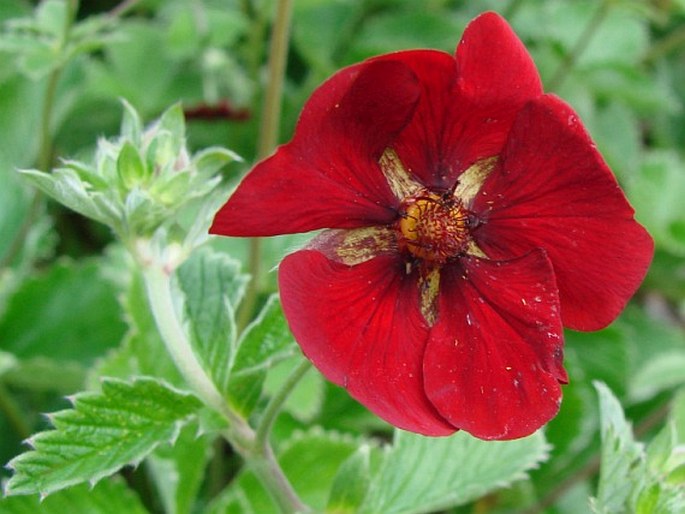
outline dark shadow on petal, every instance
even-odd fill
[[[424,394],[422,364],[428,329],[419,311],[419,301],[415,275],[406,275],[402,261],[396,256],[381,256],[354,266],[333,262],[317,251],[300,251],[285,258],[279,269],[279,280],[283,309],[291,329],[303,352],[328,379],[347,388],[351,395],[379,416],[397,427],[426,435],[448,435],[456,430],[437,413]]]
[[[411,118],[419,95],[417,76],[406,66],[396,61],[365,62],[338,72],[315,92],[305,106],[292,141],[278,149],[275,155],[258,164],[246,177],[216,216],[210,232],[217,234],[237,236],[264,236],[308,231],[323,228],[348,228],[391,223],[395,217],[398,201],[392,193],[378,163],[381,154]]]
[[[529,435],[546,423],[557,413],[561,399],[560,382],[567,382],[567,375],[563,368],[563,337],[556,286],[551,266],[543,251],[536,251],[511,262],[496,262],[474,258],[463,259],[463,266],[454,265],[443,270],[437,323],[431,331],[424,362],[425,389],[428,397],[438,410],[449,422],[479,438],[488,439],[513,439]]]
[[[513,127],[498,167],[486,181],[472,208],[485,222],[475,233],[477,243],[490,258],[508,259],[525,254],[535,247],[544,248],[553,265],[560,293],[563,322],[566,326],[580,330],[595,330],[605,327],[617,316],[643,280],[653,254],[652,238],[634,219],[634,214],[611,171],[602,158],[574,111],[561,100],[551,95],[546,95],[530,103],[522,110]]]

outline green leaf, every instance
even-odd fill
[[[680,385],[685,384],[685,348],[684,350],[663,353],[651,359],[640,368],[632,377],[630,386],[633,391],[632,396],[635,400],[643,400],[651,398],[660,392]]]
[[[27,391],[42,392],[52,391],[64,395],[73,393],[83,387],[86,375],[86,369],[83,364],[72,361],[59,360],[43,357],[37,357],[18,360],[14,368],[7,372],[4,379],[7,384]]]
[[[601,424],[602,448],[600,474],[597,497],[592,499],[592,508],[595,513],[621,513],[630,511],[631,497],[635,492],[641,490],[644,484],[640,482],[646,471],[643,446],[635,441],[631,429],[626,420],[619,402],[607,386],[600,382],[596,382],[595,386],[599,396]]]
[[[625,512],[634,512],[642,514],[660,513],[669,514],[682,512],[685,507],[685,483],[682,478],[678,479],[679,467],[685,464],[685,460],[678,446],[679,436],[678,431],[679,427],[678,398],[670,421],[651,442],[646,451],[640,443],[636,442],[618,401],[603,383],[594,383],[599,394],[602,425],[602,444],[601,463],[597,497],[590,500],[593,512],[600,514],[621,514]]]
[[[494,490],[526,477],[526,472],[547,458],[549,448],[540,432],[523,439],[511,441],[485,441],[477,439],[464,432],[459,432],[452,436],[443,438],[431,438],[396,430],[393,445],[386,454],[379,472],[373,477],[368,494],[359,512],[393,514],[425,513],[444,509],[463,504]]]
[[[228,387],[228,399],[234,409],[247,417],[255,407],[259,399],[269,369],[282,360],[295,354],[297,348],[290,333],[279,302],[277,296],[273,295],[269,299],[258,316],[244,331],[238,343],[237,351],[231,365]]]
[[[172,136],[171,143],[171,147],[174,155],[176,155],[185,144],[185,120],[182,106],[179,102],[170,107],[162,114],[157,123],[157,129],[161,131],[166,131]]]
[[[117,160],[117,169],[121,182],[127,191],[142,184],[147,175],[147,169],[136,147],[130,141],[125,141],[122,147]]]
[[[145,375],[160,378],[173,385],[180,386],[184,383],[162,340],[151,312],[141,274],[136,272],[126,277],[130,282],[121,298],[122,305],[129,328],[120,347],[113,350],[104,358],[100,360],[91,374],[91,382],[95,385],[101,376],[113,377],[128,380],[131,376]]]
[[[325,394],[325,380],[319,372],[307,372],[300,379],[295,387],[291,392],[283,406],[283,411],[290,414],[299,421],[306,424],[311,422],[321,413]],[[304,358],[290,335],[290,345],[284,348],[282,354],[274,356],[271,360],[274,364],[268,373],[263,386],[264,393],[270,396],[276,394],[282,388],[284,383],[291,375],[294,369],[299,366]],[[295,354],[292,358],[287,356]],[[283,335],[288,336],[288,331]]]
[[[634,402],[641,402],[652,398],[657,394],[685,382],[685,348],[683,344],[685,333],[681,327],[670,321],[651,315],[644,310],[634,307],[628,307],[616,324],[625,330],[628,336],[628,342],[633,353],[632,358],[633,363],[628,384],[628,399]]]
[[[653,473],[658,474],[667,470],[667,464],[677,443],[678,434],[674,423],[667,423],[664,427],[654,438],[648,446],[646,452],[647,460],[647,464]]]
[[[205,467],[211,454],[211,438],[198,436],[198,427],[193,423],[183,428],[174,446],[160,446],[149,456],[146,462],[151,478],[155,483],[164,507],[164,512],[168,514],[190,514],[204,478]]]
[[[44,495],[87,481],[93,484],[128,464],[136,465],[161,443],[173,443],[178,436],[180,428],[191,419],[202,404],[195,397],[150,378],[140,378],[130,383],[112,379],[104,379],[100,393],[81,393],[72,398],[73,408],[52,414],[50,419],[55,429],[39,433],[29,440],[33,450],[18,456],[8,464],[15,471],[5,488],[6,495],[30,494],[37,493]]]
[[[240,264],[226,255],[204,248],[194,253],[178,270],[178,279],[179,285],[185,296],[185,311],[189,324],[193,348],[198,358],[220,392],[226,393],[229,381],[230,363],[233,357],[236,335],[234,311],[242,296],[247,282],[247,276],[240,273]]]
[[[367,493],[370,480],[370,446],[363,445],[341,465],[333,481],[325,514],[355,514],[362,503]]]
[[[341,464],[364,443],[347,436],[332,432],[325,432],[317,427],[306,432],[298,432],[282,445],[277,455],[279,463],[295,490],[305,503],[313,508],[315,512],[322,512],[326,505],[332,483]],[[242,512],[254,512],[260,514],[277,514],[279,511],[269,495],[252,473],[248,472],[241,475],[234,485],[225,492],[232,498],[245,498],[250,506]]]
[[[102,480],[96,487],[81,485],[57,492],[43,499],[32,496],[19,496],[0,498],[0,511],[4,514],[126,514],[147,514],[148,512],[133,491],[126,486],[124,481],[120,479]]]
[[[37,8],[35,12],[37,28],[43,32],[51,35],[57,39],[64,39],[69,24],[70,14],[69,6],[65,0],[43,0]]]
[[[195,154],[192,161],[197,168],[198,174],[206,179],[212,177],[222,168],[228,164],[235,161],[241,162],[242,158],[233,151],[219,147],[211,147],[202,150]]]
[[[592,379],[605,382],[621,397],[625,394],[630,366],[630,347],[626,344],[627,340],[626,333],[615,325],[603,330],[583,333],[574,331],[566,331],[565,335],[568,353],[573,355],[577,360],[586,376]]]
[[[361,32],[354,40],[351,56],[355,59],[368,57],[372,55],[404,49],[410,49],[420,47],[429,47],[452,52],[463,28],[455,16],[446,16],[442,13],[434,12],[425,9],[405,10],[393,9],[385,13],[374,17],[364,24]]]
[[[681,257],[685,255],[685,233],[682,229],[682,225],[685,218],[685,204],[681,201],[685,193],[685,181],[681,180],[685,173],[685,164],[680,156],[674,151],[653,151],[646,154],[644,159],[640,166],[638,176],[627,184],[629,195],[635,207],[637,219],[643,223],[653,236],[657,245]]]
[[[125,100],[122,100],[123,112],[120,130],[121,137],[132,142],[134,146],[139,147],[142,142],[143,123],[139,114],[131,104]]]
[[[5,315],[0,321],[0,337],[5,351],[13,352],[18,358],[27,359],[38,357],[47,357],[55,360],[88,364],[119,343],[126,329],[121,319],[121,311],[116,299],[117,290],[102,272],[103,258],[93,258],[76,263],[66,260],[60,261],[44,272],[25,281],[9,300]]]
[[[81,176],[73,169],[69,167],[55,169],[51,174],[31,169],[18,170],[25,179],[53,199],[71,209],[87,217],[108,225],[115,225],[118,217],[117,213],[118,207],[113,206],[109,208],[96,200],[91,192],[91,184],[84,182]]]
[[[646,21],[627,9],[614,5],[606,14],[587,42],[587,46],[580,55],[578,66],[582,67],[597,66],[617,63],[636,64],[648,46],[648,30]],[[600,4],[591,0],[579,0],[574,2],[550,2],[545,12],[545,25],[543,29],[549,37],[560,43],[565,53],[570,53],[578,42],[584,35],[584,31],[600,7]]]
[[[12,353],[5,352],[0,350],[0,379],[9,371],[16,368],[17,364],[17,360]]]
[[[252,507],[248,498],[243,490],[238,488],[229,488],[213,500],[206,510],[206,514],[257,514]],[[267,514],[263,512],[258,514]]]

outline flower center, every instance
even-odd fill
[[[402,204],[399,221],[397,225],[400,235],[399,240],[400,246],[414,256],[428,261],[441,264],[463,252],[469,240],[469,217],[468,212],[457,198],[451,195],[437,195],[433,193],[426,193],[406,199]]]

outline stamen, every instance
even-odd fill
[[[398,224],[400,235],[400,246],[416,257],[435,263],[444,263],[450,258],[458,255],[463,251],[469,240],[469,214],[459,200],[450,195],[444,195],[440,196],[433,193],[426,192],[418,196],[404,200]]]

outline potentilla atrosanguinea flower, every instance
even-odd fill
[[[567,376],[563,366],[563,327],[596,331],[614,320],[642,281],[654,252],[651,238],[634,219],[633,211],[575,112],[558,97],[544,93],[533,60],[506,22],[495,13],[485,13],[469,23],[454,56],[440,51],[418,50],[383,55],[339,71],[315,91],[303,110],[292,140],[258,165],[247,176],[216,216],[210,232],[229,236],[265,236],[325,229],[305,248],[286,257],[279,266],[279,286],[284,313],[303,352],[328,379],[344,387],[373,412],[399,428],[437,437],[462,429],[482,439],[511,439],[529,435],[557,414]]]

